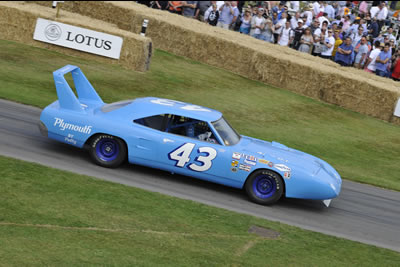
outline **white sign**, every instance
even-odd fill
[[[70,48],[116,59],[119,59],[123,41],[121,37],[95,31],[49,20],[38,18],[33,38],[35,40],[41,41],[52,44]]]
[[[400,117],[400,98],[399,98],[396,105],[394,113],[394,116]]]

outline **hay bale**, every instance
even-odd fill
[[[395,105],[400,94],[397,82],[352,68],[344,68],[331,61],[314,57],[308,54],[299,52],[289,48],[270,44],[236,32],[229,31],[207,25],[201,22],[163,11],[151,9],[144,6],[130,2],[114,1],[67,1],[63,8],[77,13],[114,24],[122,29],[136,33],[140,32],[142,22],[145,18],[150,20],[146,35],[152,38],[155,47],[178,55],[183,56],[208,64],[226,69],[235,73],[304,95],[344,107],[351,110],[395,123],[399,121],[393,114]],[[40,4],[50,6],[51,2],[40,1]]]
[[[38,47],[46,48],[66,54],[83,58],[92,59],[101,62],[115,64],[119,64],[126,68],[138,71],[145,71],[149,69],[152,52],[152,48],[151,39],[134,33],[122,30],[112,24],[90,18],[77,14],[66,11],[60,12],[60,17],[56,19],[54,9],[30,3],[16,2],[0,2],[0,38],[10,40],[21,42]],[[106,33],[122,37],[123,41],[120,57],[118,60],[64,47],[33,40],[33,35],[36,23],[37,17],[56,21],[76,26]]]

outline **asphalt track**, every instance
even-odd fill
[[[230,210],[292,225],[319,232],[394,250],[400,252],[400,193],[348,181],[344,181],[339,198],[333,200],[329,208],[325,208],[321,202],[290,199],[285,199],[277,204],[269,207],[262,206],[249,202],[246,196],[242,191],[178,175],[139,166],[127,164],[117,169],[108,169],[97,166],[92,163],[88,154],[84,151],[71,146],[50,140],[40,135],[37,125],[40,113],[40,109],[7,101],[0,99],[0,154],[61,169],[91,176],[110,181],[195,201]]]

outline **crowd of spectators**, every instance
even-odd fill
[[[388,77],[400,82],[400,52],[397,39],[400,21],[400,12],[395,12],[396,1],[391,1],[390,8],[387,1],[249,1],[143,1],[148,5],[156,9],[164,10],[202,21],[212,26],[219,27],[248,35],[263,41],[289,47],[296,50],[334,61],[342,66],[358,68],[383,77]]]

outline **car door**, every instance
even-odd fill
[[[232,157],[232,153],[230,147],[224,146],[214,139],[203,140],[199,140],[197,133],[191,137],[181,131],[170,132],[167,128],[165,133],[159,141],[157,160],[164,166],[164,168],[174,173],[177,173],[232,186],[230,177]],[[185,131],[190,132],[190,128]]]
[[[164,134],[164,126],[166,118],[165,118],[163,113],[159,115],[153,116],[137,119],[132,122],[129,138],[129,146],[128,150],[129,154],[129,162],[153,167],[157,167],[157,157],[158,153],[159,141]]]

